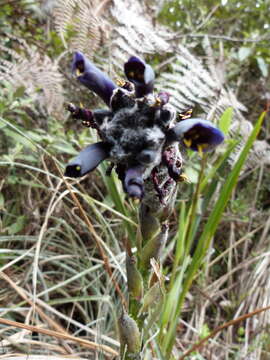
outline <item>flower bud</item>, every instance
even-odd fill
[[[160,254],[164,247],[167,240],[168,234],[168,227],[167,223],[162,225],[161,230],[159,234],[148,241],[142,250],[142,260],[141,258],[142,263],[142,267],[146,269],[147,268],[149,267],[151,258],[158,260],[160,256]]]
[[[160,223],[156,216],[152,215],[149,211],[148,207],[142,204],[140,208],[140,215],[139,213],[140,221],[140,226],[143,244],[145,244],[156,235],[160,230]]]
[[[121,349],[121,353],[124,353],[125,347],[127,348],[127,352],[133,354],[137,354],[140,352],[141,348],[141,336],[136,321],[129,316],[125,311],[123,311],[118,321]]]
[[[150,65],[146,64],[143,60],[136,56],[132,56],[124,65],[124,70],[127,77],[129,81],[133,83],[135,86],[136,97],[140,98],[152,92],[153,90],[155,75],[153,70]]]
[[[76,74],[78,80],[85,86],[96,93],[96,94],[102,98],[107,105],[110,105],[110,101],[113,91],[117,87],[111,79],[103,72],[99,69],[86,58],[83,53],[77,51],[74,53],[72,67],[72,72]]]
[[[143,294],[143,280],[141,275],[138,269],[137,268],[137,263],[136,258],[135,256],[131,256],[130,257],[128,253],[126,253],[126,266],[127,276],[128,290],[131,295],[132,296],[139,301],[142,298]]]

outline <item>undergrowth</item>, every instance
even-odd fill
[[[138,228],[137,204],[125,195],[115,174],[111,177],[106,176],[106,165],[81,180],[67,181],[63,176],[64,167],[68,160],[87,144],[97,141],[95,131],[83,129],[68,117],[63,105],[48,101],[54,94],[50,87],[45,95],[41,85],[33,80],[34,70],[29,80],[27,75],[19,85],[5,78],[1,82],[0,109],[0,229],[0,318],[11,322],[0,325],[0,344],[3,357],[22,354],[36,354],[59,356],[73,355],[82,358],[110,359],[119,352],[117,321],[123,301],[126,297],[125,246],[127,237],[135,239]],[[160,269],[156,270],[163,287],[162,302],[146,310],[153,313],[153,324],[144,329],[143,359],[180,359],[199,341],[211,334],[210,339],[201,347],[186,355],[185,359],[249,359],[267,359],[269,355],[269,311],[251,315],[254,311],[269,306],[269,169],[269,163],[256,161],[250,166],[249,152],[257,136],[262,142],[268,139],[268,123],[261,124],[265,114],[248,117],[255,126],[246,136],[236,158],[232,155],[241,141],[241,127],[237,136],[230,136],[230,127],[238,119],[239,109],[232,113],[230,108],[221,116],[215,116],[217,125],[227,134],[226,143],[215,152],[202,158],[188,151],[184,156],[184,168],[190,182],[180,185],[174,210],[169,220],[170,236],[161,258]],[[95,106],[98,100],[84,96],[70,75],[69,64],[70,57],[48,18],[40,12],[40,3],[24,1],[1,14],[4,20],[3,33],[26,39],[31,48],[42,55],[39,66],[45,66],[43,55],[48,54],[59,68],[62,95],[66,99],[74,95],[75,100]],[[17,42],[4,36],[4,47],[23,54],[24,49],[16,47]],[[72,50],[75,37],[72,26],[65,35],[65,45]],[[104,34],[109,16],[107,12],[102,28],[95,23],[94,31]],[[98,61],[102,62],[102,53],[111,50],[100,47],[95,43]],[[11,21],[19,12],[24,20],[18,24]],[[5,53],[4,60],[15,63],[11,53]],[[165,57],[151,55],[158,65]],[[55,68],[50,68],[50,83]],[[30,14],[31,26],[25,20]],[[239,318],[242,322],[227,323]],[[250,318],[241,318],[245,314],[251,314]],[[104,67],[113,62],[105,60]],[[113,50],[116,55],[119,43]]]

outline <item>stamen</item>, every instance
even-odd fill
[[[193,110],[192,108],[189,109],[183,112],[178,114],[178,115],[180,119],[180,120],[184,120],[188,119],[192,116]]]
[[[204,147],[201,145],[197,145],[198,152],[201,158],[202,156],[203,158],[203,151]]]
[[[189,139],[184,138],[183,141],[184,143],[188,148],[191,147],[192,143],[192,141],[193,140]]]
[[[128,74],[130,78],[134,78],[134,74],[135,75],[133,71],[130,71],[132,72],[128,72],[130,73]]]
[[[160,106],[162,104],[162,100],[158,97],[156,97],[154,106]]]
[[[76,75],[79,76],[83,73],[77,68],[76,71]]]
[[[77,165],[79,166],[76,166],[76,171],[78,171],[78,173],[81,169],[81,166]]]
[[[200,146],[201,146],[203,150],[208,148],[209,146],[209,144],[205,143],[201,143]]]
[[[126,83],[126,81],[122,79],[118,78],[120,79],[117,79],[116,82],[117,86],[122,87],[124,87]]]
[[[185,182],[190,183],[191,182],[188,176],[184,173],[182,173],[179,177],[179,181],[181,182]]]
[[[134,205],[138,205],[140,203],[140,199],[136,198],[132,198],[132,201]]]

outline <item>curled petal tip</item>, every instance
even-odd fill
[[[85,57],[83,53],[78,51],[74,53],[72,65],[72,72],[76,74],[78,80],[84,85],[94,92],[103,99],[106,104],[109,105],[110,101],[113,91],[116,87],[114,83],[105,73],[100,70],[90,61]]]
[[[103,142],[98,143],[92,144],[88,146],[79,153],[78,156],[69,163],[66,168],[64,176],[75,178],[81,177],[85,175],[96,168],[102,161],[109,157],[109,145]]]
[[[144,195],[144,189],[143,184],[144,182],[142,177],[143,169],[140,165],[135,167],[131,168],[126,171],[124,179],[124,189],[130,197],[141,199]]]
[[[147,64],[141,59],[133,55],[124,65],[125,74],[129,81],[135,85],[136,95],[138,97],[142,97],[152,92],[154,83],[155,75],[153,70],[151,66]]]
[[[127,192],[129,196],[135,199],[137,199],[141,200],[144,194],[143,192],[143,188],[140,186],[136,184],[132,184],[127,187]]]
[[[184,120],[175,125],[175,127],[169,130],[168,135],[169,140],[177,141],[181,141],[185,147],[189,148],[192,150],[200,152],[200,153],[210,151],[218,145],[224,141],[224,134],[209,121],[197,118],[189,118],[191,119]]]

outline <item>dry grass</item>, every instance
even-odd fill
[[[0,226],[0,358],[41,360],[45,359],[112,359],[119,350],[116,320],[126,298],[126,284],[124,244],[128,224],[135,235],[137,228],[136,206],[124,197],[116,180],[117,195],[124,211],[115,203],[103,167],[97,173],[78,181],[67,183],[58,170],[72,154],[52,146],[56,143],[64,149],[72,146],[75,151],[94,139],[95,135],[87,133],[67,120],[66,115],[45,121],[43,113],[36,104],[23,102],[15,98],[10,100],[6,95],[16,91],[14,84],[0,95],[6,108],[2,113],[1,126],[9,129],[2,141],[0,191],[6,202],[0,204],[1,215]],[[269,147],[264,151],[265,161],[259,161],[260,157],[256,156],[243,172],[205,260],[203,267],[197,275],[195,283],[186,297],[181,319],[178,324],[176,344],[173,355],[177,358],[210,334],[209,340],[192,359],[218,360],[222,359],[253,360],[270,359],[270,311],[259,311],[270,306],[269,191]],[[35,52],[35,57],[8,62],[10,73],[28,70],[35,58],[43,75],[43,66],[50,66],[50,84],[57,71],[57,83],[61,89],[53,89],[39,97],[35,90],[45,78],[33,79],[28,90],[51,115],[64,99],[51,101],[53,94],[64,91],[62,87],[63,77],[58,68],[59,62],[52,62]],[[104,52],[116,54],[105,66],[118,68],[119,58],[129,52],[125,49],[121,52],[126,35],[136,33],[136,23],[132,22],[128,28],[124,21],[111,32],[94,23],[92,31],[99,32],[99,38],[94,43],[101,60]],[[175,212],[171,218],[171,240],[177,228],[179,204],[191,197],[192,184],[184,187],[178,198]],[[148,28],[149,16],[143,20],[143,25],[156,42],[160,39],[160,51],[168,45],[164,32],[156,33],[152,23]],[[170,241],[164,252],[165,268],[170,271],[174,257],[173,252],[174,241]],[[18,124],[28,142],[24,144],[11,133]],[[69,80],[68,70],[64,63],[64,74],[75,97],[80,98],[80,93]],[[118,0],[114,9],[112,2],[106,2],[106,10],[110,7],[120,19],[119,11],[123,2]],[[106,11],[98,14],[99,20],[104,16],[104,24],[109,26],[110,14]],[[194,172],[198,164],[194,158],[185,165]],[[138,38],[130,37],[132,51],[138,46]],[[118,41],[106,38],[108,34],[119,35]],[[33,117],[24,118],[25,110],[34,112]],[[151,52],[151,43],[147,42],[145,52]],[[23,223],[20,229],[18,220],[21,216]],[[106,43],[105,50],[100,45],[100,41]],[[39,126],[44,132],[36,127],[36,118]],[[14,224],[18,227],[19,231],[14,231]],[[24,80],[19,72],[17,77]],[[213,64],[209,64],[213,74]],[[210,104],[202,104],[208,109]],[[248,319],[244,314],[252,314]],[[152,340],[157,335],[153,331]],[[36,73],[33,68],[31,77]],[[82,47],[86,44],[82,38]],[[72,129],[71,135],[67,129]],[[178,65],[177,76],[180,72]]]

